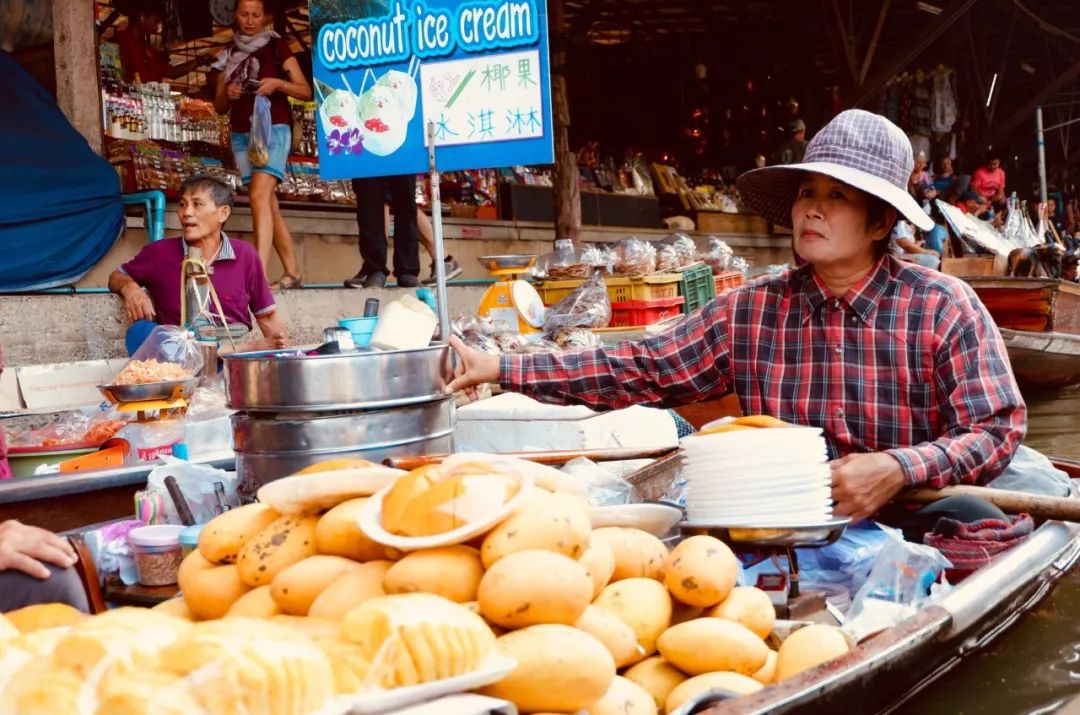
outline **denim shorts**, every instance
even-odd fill
[[[287,161],[291,150],[291,126],[286,124],[273,124],[271,134],[271,140],[269,149],[270,159],[269,163],[263,167],[253,167],[248,157],[249,133],[231,133],[231,144],[237,166],[245,185],[250,183],[252,172],[266,173],[276,177],[279,181],[284,181]]]

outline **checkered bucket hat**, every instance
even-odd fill
[[[803,172],[824,174],[881,199],[897,209],[903,217],[923,230],[931,230],[935,224],[906,190],[914,164],[911,144],[901,129],[882,116],[861,110],[847,110],[836,116],[808,143],[803,163],[767,167],[750,171],[739,177],[738,188],[743,201],[761,216],[775,224],[791,228],[791,210]]]

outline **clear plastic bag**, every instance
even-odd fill
[[[624,275],[641,275],[654,273],[656,263],[656,248],[651,244],[634,237],[628,237],[617,242],[611,247],[614,273]]]
[[[669,244],[658,244],[656,254],[656,271],[659,273],[670,273],[677,272],[682,265],[678,252],[674,246]]]
[[[853,597],[865,580],[879,554],[889,540],[888,533],[871,524],[870,528],[852,527],[846,528],[838,541],[821,548],[796,549],[801,580],[837,586],[847,591],[849,597]]]
[[[578,328],[563,328],[553,333],[549,336],[551,341],[557,344],[562,351],[577,351],[599,347],[601,344],[600,338],[588,328]]]
[[[867,636],[896,624],[915,613],[921,603],[931,595],[931,588],[951,564],[939,551],[929,546],[906,542],[898,531],[882,526],[889,538],[878,554],[867,578],[855,596],[844,629],[858,642]]]
[[[536,265],[536,273],[553,280],[575,279],[588,278],[593,272],[592,264],[586,262],[583,252],[575,250],[572,240],[563,239],[555,242],[555,251],[540,257]]]
[[[261,95],[255,97],[253,113],[251,117],[251,128],[248,145],[248,158],[253,167],[266,167],[270,161],[270,147],[272,127],[271,108],[269,98]]]
[[[727,271],[732,269],[732,262],[735,257],[733,251],[727,243],[714,236],[708,237],[708,246],[707,250],[700,254],[699,258],[710,266],[714,275],[719,275]]]
[[[145,384],[186,379],[193,377],[201,371],[204,362],[194,336],[191,332],[175,326],[157,326],[144,341],[122,370],[113,379],[112,384],[119,385]]]
[[[579,457],[565,464],[560,470],[584,483],[588,492],[588,502],[593,506],[623,505],[629,503],[633,485],[587,458]]]
[[[607,327],[612,317],[612,310],[605,283],[601,275],[597,273],[588,278],[585,282],[547,311],[544,326],[545,333],[551,334],[565,328],[600,328]]]
[[[170,476],[175,477],[183,495],[197,524],[206,523],[219,513],[219,507],[215,484],[220,483],[224,491],[226,506],[234,507],[239,505],[237,493],[238,478],[237,473],[177,460],[171,463],[156,468],[148,475],[147,489],[155,491],[162,495],[164,506],[163,523],[180,524],[181,520],[179,515],[165,485],[165,479]]]

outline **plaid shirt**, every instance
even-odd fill
[[[601,409],[633,405],[674,406],[716,398],[734,390],[745,414],[768,414],[792,423],[822,427],[833,458],[859,452],[886,451],[900,462],[908,485],[944,486],[953,483],[986,483],[1005,469],[1026,431],[1026,409],[1015,382],[999,332],[974,292],[963,281],[886,256],[842,298],[832,298],[809,265],[727,292],[667,332],[638,343],[624,343],[612,349],[550,355],[502,356],[501,386],[545,402],[582,404]]]

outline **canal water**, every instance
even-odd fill
[[[1080,568],[1061,580],[1053,593],[1042,605],[982,653],[972,656],[901,709],[902,715],[1037,715],[1056,711],[1062,702],[1080,696]],[[1080,391],[1074,390],[1054,396],[1028,395],[1029,425],[1026,444],[1048,455],[1080,459]]]

